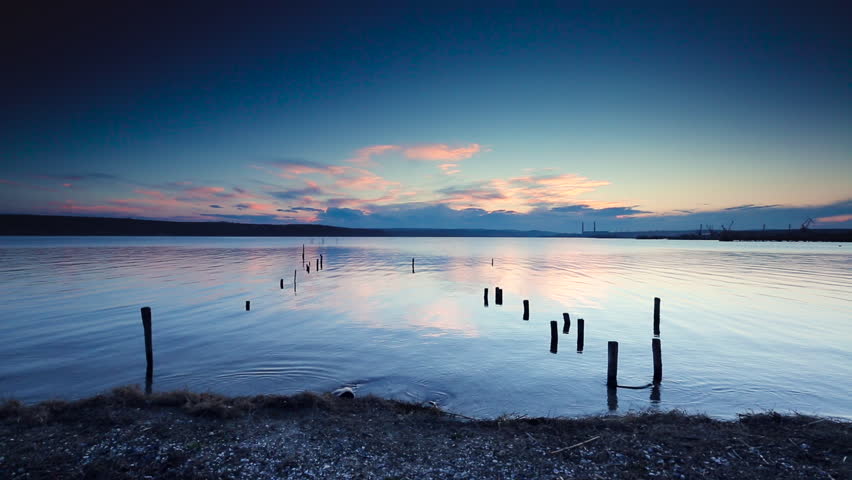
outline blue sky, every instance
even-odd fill
[[[813,216],[818,227],[852,227],[852,15],[838,3],[812,3],[798,7],[591,8],[585,4],[544,5],[396,4],[358,6],[321,3],[311,9],[269,4],[221,7],[158,6],[56,7],[20,12],[3,48],[10,67],[3,81],[0,128],[0,212],[276,223],[321,223],[345,226],[532,228],[574,232],[583,220],[608,230],[683,229],[734,222],[735,228],[786,228]]]

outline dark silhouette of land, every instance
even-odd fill
[[[184,222],[119,218],[34,215],[0,215],[0,232],[4,235],[67,236],[271,236],[384,237],[546,237],[559,235],[555,232],[504,230],[468,229],[414,229],[410,228],[390,229],[352,228],[310,224],[251,224],[224,222]]]
[[[373,228],[351,228],[309,224],[253,224],[222,222],[187,222],[99,217],[34,215],[2,214],[0,218],[0,235],[51,236],[242,236],[275,237],[282,236],[347,237],[496,237],[624,238],[735,241],[803,241],[852,242],[852,229],[813,229],[746,231],[723,230],[700,234],[690,231],[620,232],[586,232],[582,234],[570,234],[536,230],[523,231],[515,230],[402,228],[377,229]]]
[[[638,235],[638,239],[661,239],[694,240],[739,241],[799,241],[822,242],[852,242],[852,229],[791,229],[789,230],[722,230],[704,234],[692,233],[686,233],[666,235]]]

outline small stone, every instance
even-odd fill
[[[341,398],[346,398],[351,399],[355,398],[355,396],[354,392],[351,387],[344,387],[334,391],[333,394]]]

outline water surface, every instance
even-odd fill
[[[433,401],[452,412],[488,418],[502,414],[575,415],[653,408],[676,408],[726,417],[748,410],[774,409],[852,418],[852,256],[849,245],[789,243],[724,243],[703,241],[556,239],[357,238],[26,237],[0,237],[0,395],[29,401],[81,397],[128,383],[144,384],[145,362],[139,307],[152,307],[155,359],[154,391],[185,388],[235,394],[329,391],[344,385],[354,386],[359,393],[413,401]],[[650,383],[653,297],[662,298],[663,383],[658,391],[618,389],[616,398],[606,396],[607,340],[620,343],[619,382],[630,386]],[[549,321],[558,320],[561,333],[563,311],[572,317],[571,333],[560,334],[558,354],[549,353]],[[585,349],[576,352],[576,321],[585,319]],[[522,299],[530,300],[531,320],[522,321]],[[494,305],[495,286],[504,289],[504,305]],[[305,273],[301,260],[303,243],[312,273]],[[483,288],[489,288],[490,306],[483,306]],[[315,260],[322,253],[324,269],[316,272]]]

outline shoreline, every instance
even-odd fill
[[[752,478],[829,479],[852,478],[852,422],[830,418],[769,412],[739,415],[737,420],[722,420],[674,411],[570,418],[501,417],[494,419],[474,419],[427,406],[369,397],[346,399],[327,394],[268,395],[229,397],[215,394],[178,391],[145,395],[138,387],[132,386],[76,401],[49,401],[27,406],[11,399],[0,404],[0,470],[5,478],[412,478],[679,478]]]

